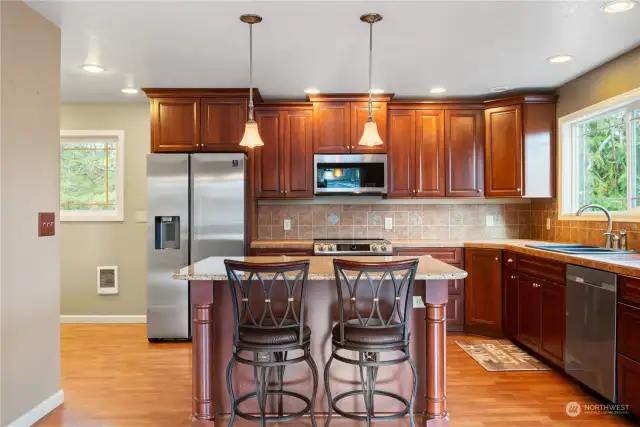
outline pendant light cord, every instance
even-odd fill
[[[248,114],[249,121],[254,121],[254,115],[253,108],[254,110],[253,97],[253,85],[252,81],[253,75],[253,70],[252,63],[253,65],[252,56],[252,28],[253,24],[251,23],[249,24],[250,30],[250,88],[249,111],[249,116]]]
[[[372,121],[372,44],[373,44],[372,40],[372,36],[373,22],[371,22],[370,25],[370,39],[369,62],[369,115],[368,119]]]

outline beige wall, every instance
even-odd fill
[[[0,356],[1,363],[0,410],[0,425],[5,426],[60,391],[59,304],[60,286],[59,236],[37,238],[37,212],[58,212],[60,68],[60,29],[21,2],[2,2],[0,4],[0,69],[1,85],[0,130]]]
[[[146,211],[146,155],[149,151],[150,133],[148,103],[135,104],[62,104],[60,116],[60,128],[67,130],[124,130],[125,174],[125,215],[123,223],[65,222],[61,224],[61,315],[146,315],[146,223],[135,222],[136,211]],[[98,295],[96,288],[96,267],[102,265],[115,265],[119,267],[119,285],[120,291],[118,295]]]
[[[567,83],[558,89],[559,98],[557,108],[557,116],[561,117],[620,94],[627,92],[640,87],[640,46],[633,50],[589,72],[578,78]]]

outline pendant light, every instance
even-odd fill
[[[369,52],[369,101],[368,118],[364,126],[364,130],[361,138],[359,142],[359,146],[368,146],[370,147],[384,144],[378,132],[376,124],[372,116],[372,49],[373,41],[372,37],[373,31],[373,24],[382,20],[382,15],[371,13],[360,16],[361,21],[369,24],[369,39],[370,43]]]
[[[252,79],[253,75],[252,46],[252,25],[262,22],[262,17],[258,15],[246,14],[240,17],[240,20],[244,23],[249,24],[250,32],[249,30],[250,38],[250,56],[249,60],[250,70],[250,91],[249,106],[248,119],[243,137],[239,145],[245,147],[252,148],[265,145],[264,144],[260,137],[257,124],[254,119],[253,88],[253,84]]]

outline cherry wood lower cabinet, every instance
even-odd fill
[[[502,265],[502,251],[497,249],[485,249],[467,248],[465,252],[465,268],[468,273],[465,285],[465,331],[493,337],[499,337],[503,336],[502,328],[503,316]]]
[[[620,404],[630,405],[630,411],[640,417],[640,332],[640,278],[624,276],[618,276],[618,328],[617,332],[618,352],[618,398]]]
[[[250,252],[252,256],[313,256],[313,249],[295,248],[252,248]]]
[[[617,387],[618,395],[618,400],[620,404],[629,405],[629,410],[636,415],[640,415],[640,363],[624,356],[618,353],[618,383]]]
[[[506,298],[512,297],[517,293],[517,313],[515,313],[512,300],[507,299],[507,313],[512,313],[507,334],[540,355],[559,366],[564,366],[566,307],[566,287],[562,285],[537,278],[518,272],[511,273],[514,279],[505,279],[505,283],[509,282],[509,286],[516,287],[504,293]],[[514,335],[515,328],[511,322],[516,315],[518,320],[517,330]]]
[[[505,267],[503,274],[504,311],[503,326],[505,335],[511,338],[515,338],[520,334],[519,323],[519,276],[513,269]]]
[[[310,106],[301,108],[263,105],[255,113],[255,117],[264,146],[255,148],[254,159],[255,193],[257,199],[313,199],[312,111]]]
[[[464,280],[449,280],[449,293],[447,305],[447,330],[451,332],[459,332],[463,330],[464,320]],[[399,256],[418,256],[429,255],[436,259],[454,266],[463,270],[463,248],[394,248],[394,255]]]

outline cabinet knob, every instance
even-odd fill
[[[284,193],[287,194],[288,192],[288,190],[285,190]]]
[[[514,260],[510,258],[506,261],[509,263],[512,263],[513,261]]]
[[[521,191],[521,188],[519,188],[515,189],[519,192]]]
[[[495,257],[495,260],[497,261],[500,259],[497,257]]]
[[[478,190],[477,188],[477,193],[481,193],[482,191],[482,190],[480,187]]]
[[[284,194],[284,192],[285,191],[281,190],[281,194]]]
[[[511,279],[515,279],[517,277],[515,275],[511,275],[510,277]]]

